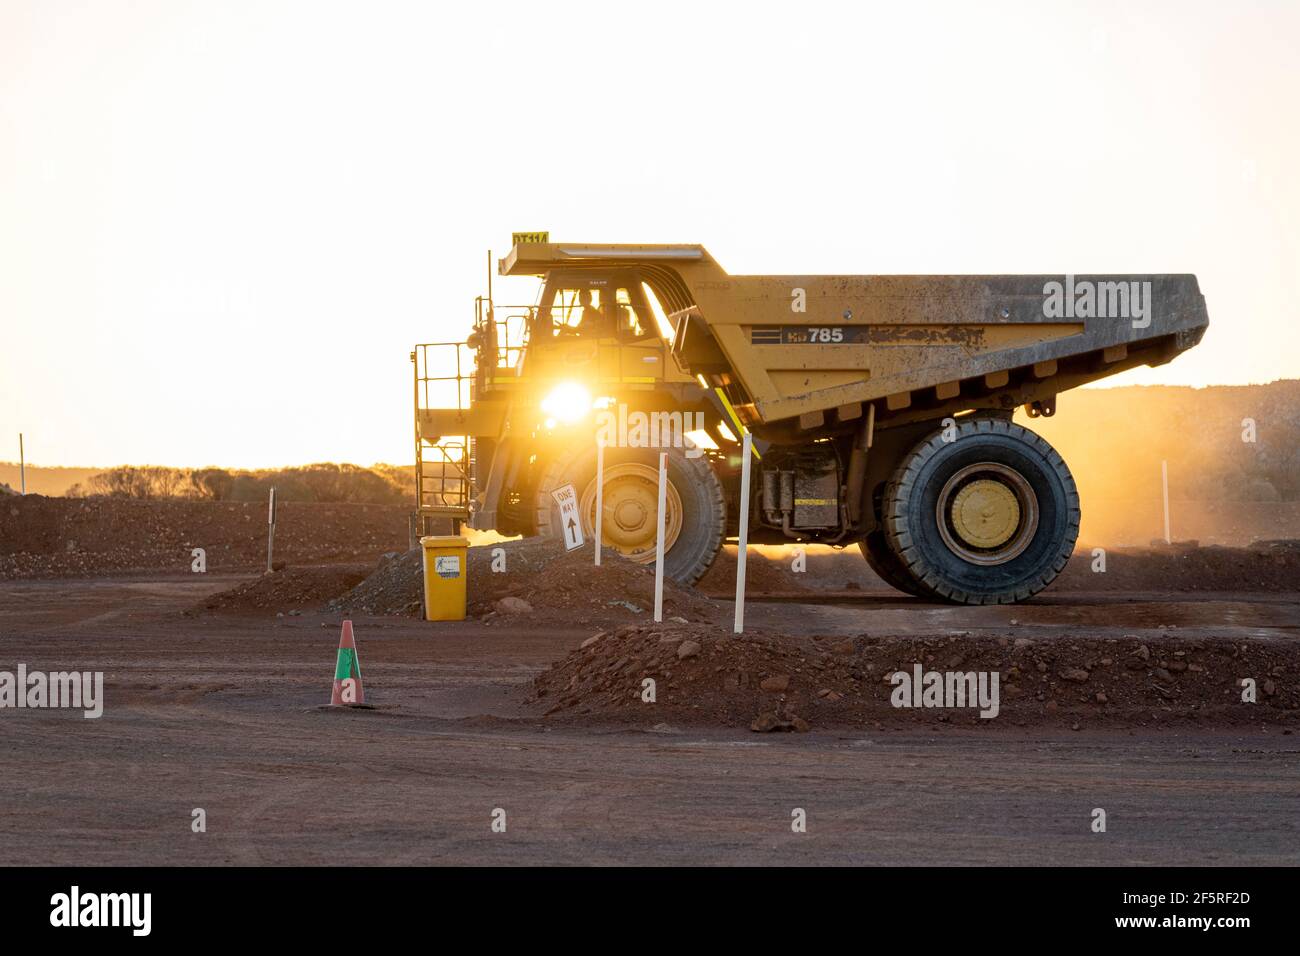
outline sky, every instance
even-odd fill
[[[1241,384],[1300,375],[1300,2],[938,3],[591,2],[394,3],[0,0],[0,459],[15,459],[21,430],[29,462],[48,465],[162,464],[267,467],[322,461],[413,461],[409,349],[414,343],[464,338],[486,284],[486,250],[505,255],[511,231],[548,230],[557,241],[702,243],[732,274],[1047,273],[1197,273],[1212,322],[1203,344],[1165,367],[1128,372],[1108,384]],[[534,281],[497,280],[497,302],[532,302]]]

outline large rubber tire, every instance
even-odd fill
[[[877,528],[870,532],[865,539],[859,543],[860,550],[873,572],[887,584],[904,593],[923,598],[933,598],[932,594],[913,578],[888,543],[882,530]]]
[[[665,554],[665,574],[680,583],[692,585],[709,570],[720,550],[726,530],[726,505],[722,487],[706,457],[687,458],[683,449],[666,449],[668,478],[681,502],[681,528]],[[546,468],[539,482],[536,498],[536,527],[540,535],[562,539],[563,535],[552,491],[566,484],[572,484],[581,500],[589,485],[594,486],[596,471],[596,452],[593,446],[573,450],[556,458]],[[606,474],[621,463],[636,463],[650,467],[657,476],[659,448],[606,448],[605,455]],[[589,542],[595,535],[590,516],[584,507],[581,514],[584,533]]]
[[[904,457],[886,488],[882,504],[885,537],[907,573],[937,598],[962,604],[1002,604],[1023,601],[1049,585],[1066,565],[1078,536],[1080,508],[1076,484],[1062,458],[1042,437],[1003,418],[973,417],[958,421],[955,440],[945,441],[942,429],[920,442]],[[965,471],[976,481],[985,464],[1022,479],[1025,498],[1018,510],[1018,528],[998,563],[981,564],[962,556],[946,539],[939,523],[948,503],[956,500],[949,483]],[[944,510],[939,510],[939,498],[946,486],[950,487]],[[1036,525],[1027,524],[1029,512],[1035,512]],[[1021,541],[1019,553],[1009,544]],[[945,533],[953,540],[952,528]]]

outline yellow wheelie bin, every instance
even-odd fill
[[[423,555],[425,619],[431,621],[460,621],[466,618],[467,586],[467,550],[470,542],[462,536],[425,536],[420,539]]]

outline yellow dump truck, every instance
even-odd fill
[[[498,264],[501,275],[538,277],[542,284],[535,304],[512,308],[477,299],[473,332],[465,342],[422,344],[413,351],[419,531],[447,522],[509,534],[566,536],[555,492],[572,487],[588,547],[595,527],[597,445],[604,444],[603,545],[639,562],[654,560],[658,454],[668,452],[666,571],[687,584],[704,575],[746,508],[752,543],[857,544],[871,567],[890,585],[923,598],[975,604],[1018,602],[1046,587],[1064,566],[1076,540],[1081,510],[1075,484],[1064,461],[1040,436],[1011,420],[1018,407],[1031,418],[1053,415],[1058,393],[1139,365],[1160,365],[1199,342],[1208,324],[1204,300],[1192,275],[928,276],[730,276],[700,245],[619,245],[528,241],[524,236]],[[754,436],[750,501],[739,500],[741,437]]]

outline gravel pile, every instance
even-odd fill
[[[202,613],[259,614],[268,613],[295,615],[303,611],[318,610],[331,599],[353,587],[366,578],[370,565],[326,565],[322,566],[291,566],[259,577],[229,590],[212,595],[186,613],[191,615]]]
[[[598,633],[534,680],[535,699],[549,719],[625,723],[651,728],[661,725],[724,725],[762,731],[844,726],[880,728],[888,724],[980,725],[980,729],[1059,722],[1075,729],[1096,722],[1136,726],[1207,720],[1217,725],[1278,723],[1289,731],[1300,723],[1300,644],[1260,640],[1242,644],[1221,640],[1125,637],[1036,640],[1003,636],[821,638],[757,633],[734,636],[721,627],[693,625],[679,619],[659,625],[634,624]],[[997,674],[997,716],[982,719],[978,707],[896,707],[892,700],[898,686],[890,676],[901,671],[909,676],[909,685],[925,688],[929,672],[984,675],[986,691]],[[1255,680],[1257,702],[1242,702],[1242,677]],[[654,702],[646,701],[647,679],[654,682]]]

